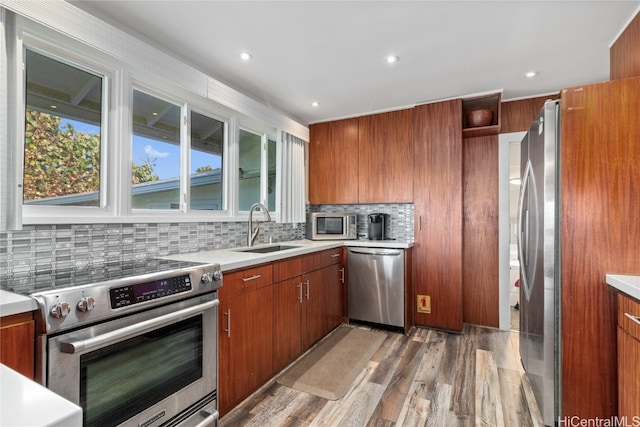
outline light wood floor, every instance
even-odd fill
[[[355,381],[351,389],[341,400],[331,401],[279,385],[273,379],[220,420],[220,426],[376,426],[534,426],[543,425],[528,381],[521,367],[518,348],[518,332],[504,331],[467,325],[461,335],[420,328],[414,329],[408,336],[387,331],[388,337]]]

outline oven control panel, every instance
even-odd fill
[[[120,308],[157,299],[193,290],[192,289],[191,278],[189,274],[179,276],[139,283],[109,289],[110,305],[112,309]]]

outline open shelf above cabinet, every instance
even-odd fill
[[[501,125],[501,93],[492,94],[470,98],[462,99],[462,108],[463,112],[462,123],[463,138],[467,138],[490,135],[495,135],[499,134]],[[486,126],[470,127],[468,120],[468,114],[475,110],[486,109],[492,112],[492,118],[490,124]]]

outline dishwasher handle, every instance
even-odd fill
[[[398,256],[402,255],[404,251],[399,249],[392,249],[370,248],[351,248],[348,250],[352,253],[370,255],[393,256]]]

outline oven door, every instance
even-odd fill
[[[150,427],[162,425],[190,425],[202,422],[207,418],[213,421],[217,418],[217,311],[218,301],[214,293],[175,303],[49,338],[47,387],[83,408],[83,426],[114,426],[123,424]]]

